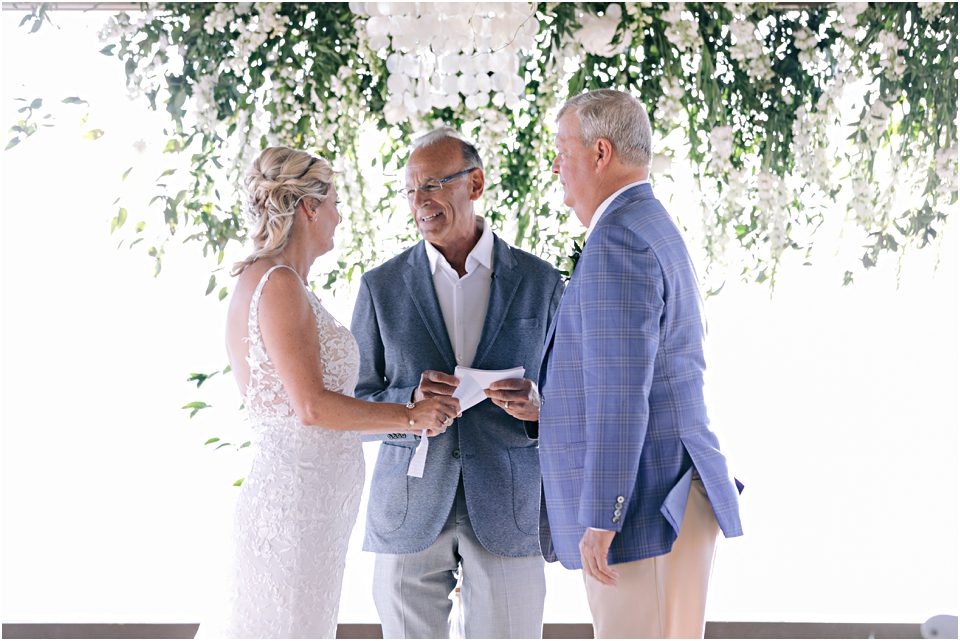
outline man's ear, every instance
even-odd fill
[[[614,152],[612,143],[607,138],[598,138],[594,145],[594,152],[596,155],[596,169],[600,170],[606,168],[612,161]]]
[[[476,200],[480,198],[484,192],[485,186],[485,177],[482,169],[478,168],[470,173],[469,180],[470,178],[470,192],[469,196],[471,200]]]

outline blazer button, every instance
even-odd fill
[[[610,520],[614,523],[618,523],[620,519],[620,517],[619,516],[615,516]]]
[[[456,459],[459,459],[460,457],[460,453],[459,449],[454,449],[452,453],[452,457]]]
[[[618,508],[614,510],[614,514],[617,518],[618,517],[620,516],[622,512],[621,509]]]
[[[624,503],[625,500],[623,496],[618,496],[616,500],[617,502],[617,503],[621,504]]]

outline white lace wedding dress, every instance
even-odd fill
[[[265,349],[259,325],[259,305],[262,291],[275,266],[264,274],[252,297],[248,323],[248,360],[250,376],[245,403],[256,438],[253,464],[241,487],[236,510],[234,529],[233,583],[224,634],[230,637],[334,638],[348,541],[357,516],[364,476],[364,462],[359,434],[303,425],[293,411],[286,392]],[[352,396],[359,370],[359,354],[355,338],[325,310],[314,294],[305,288],[316,320],[325,389]]]

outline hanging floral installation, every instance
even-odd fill
[[[187,155],[190,175],[175,171],[161,179],[155,199],[164,208],[163,234],[148,219],[137,223],[128,242],[144,242],[160,269],[165,243],[179,237],[198,244],[220,264],[228,245],[244,241],[239,177],[262,147],[277,144],[314,150],[339,162],[347,227],[337,266],[323,285],[339,283],[384,260],[413,238],[414,229],[387,238],[384,222],[408,215],[397,194],[410,136],[442,123],[457,127],[478,141],[487,167],[486,215],[513,240],[564,267],[573,238],[550,171],[556,111],[568,97],[588,89],[612,87],[629,90],[648,107],[658,144],[654,174],[675,158],[691,164],[699,187],[704,249],[712,265],[735,253],[744,278],[773,282],[778,264],[792,253],[808,256],[826,217],[843,217],[865,240],[862,255],[852,255],[843,283],[852,282],[856,262],[869,269],[884,255],[930,245],[957,207],[957,5],[944,3],[752,4],[647,3],[304,3],[204,4],[145,4],[143,13],[113,15],[103,30],[104,52],[124,62],[129,93],[170,114],[172,128],[166,152]],[[215,271],[206,292],[227,294]]]

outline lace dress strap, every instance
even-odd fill
[[[265,272],[261,278],[257,286],[251,299],[248,317],[248,341],[253,345],[258,346],[262,346],[262,338],[259,321],[259,304],[263,289],[268,279],[273,272],[279,268],[285,268],[297,273],[291,266],[280,264],[272,267]],[[253,357],[266,354],[261,350],[250,350],[250,357]]]

